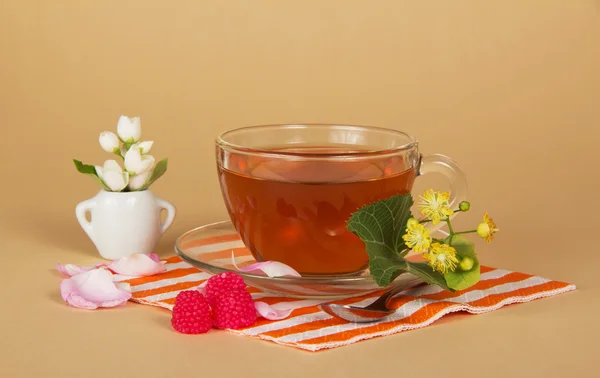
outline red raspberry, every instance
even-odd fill
[[[212,308],[216,298],[222,294],[232,291],[246,291],[246,285],[241,276],[234,272],[225,272],[213,276],[208,279],[205,289],[206,291],[206,297]]]
[[[222,294],[216,297],[213,307],[213,325],[218,328],[223,329],[235,329],[249,326],[253,324],[257,317],[256,311],[252,297],[246,290],[234,290]]]
[[[212,320],[209,305],[205,297],[198,290],[186,290],[179,293],[176,298],[172,313],[171,324],[176,331],[186,334],[198,334],[208,332],[212,327]]]

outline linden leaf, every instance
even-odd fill
[[[433,270],[433,268],[424,262],[414,262],[406,261],[406,271],[411,273],[417,276],[427,283],[439,286],[448,291],[454,292],[453,288],[449,285],[445,279],[445,276],[438,272]]]
[[[375,282],[380,286],[387,286],[400,274],[407,269],[407,263],[400,253],[407,249],[402,236],[405,232],[407,220],[412,216],[410,209],[413,204],[413,200],[410,194],[394,195],[387,199],[378,201],[364,206],[353,213],[348,222],[347,229],[359,237],[364,243],[369,256],[370,272]]]
[[[480,281],[480,264],[476,254],[473,242],[459,235],[455,235],[452,239],[451,246],[455,248],[458,259],[461,260],[465,257],[471,258],[474,262],[472,268],[467,271],[462,270],[458,265],[454,272],[449,271],[444,274],[445,281],[450,288],[457,290],[464,290]],[[443,242],[448,243],[450,239],[447,239]]]

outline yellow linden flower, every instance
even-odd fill
[[[449,207],[449,203],[450,193],[435,191],[431,189],[427,189],[422,197],[420,195],[420,201],[418,205],[421,209],[421,214],[433,222],[434,225],[443,220],[445,220],[454,213]]]
[[[403,239],[408,247],[413,249],[416,252],[422,252],[427,251],[430,245],[432,240],[430,236],[430,230],[425,227],[420,223],[414,224],[414,222],[408,222],[407,233],[403,235]]]
[[[447,244],[433,243],[430,250],[422,255],[427,260],[429,265],[435,270],[439,271],[440,273],[445,274],[449,270],[454,271],[459,261],[456,256],[456,250],[452,247]]]
[[[494,239],[494,234],[500,229],[497,229],[493,219],[489,217],[487,211],[484,216],[484,222],[480,223],[477,228],[477,233],[481,238],[485,238],[488,244]]]

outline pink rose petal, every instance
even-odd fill
[[[135,254],[118,259],[111,262],[106,266],[115,273],[128,276],[147,276],[161,273],[166,271],[165,263],[158,261],[158,262],[151,256],[144,254]]]
[[[161,261],[159,256],[157,254],[154,253],[146,255],[151,258],[154,261],[158,263]]]
[[[287,317],[292,313],[292,309],[282,310],[277,310],[272,307],[268,304],[264,302],[254,302],[255,308],[257,310],[258,314],[267,319],[272,320],[278,320],[283,319]]]
[[[93,310],[102,307],[115,307],[125,304],[131,297],[131,293],[124,284],[119,287],[113,282],[113,276],[111,272],[105,269],[93,269],[69,278],[62,281],[60,287],[62,297],[65,302],[74,307]]]
[[[206,280],[201,284],[193,288],[194,289],[198,291],[204,296],[206,296],[206,287],[208,280]]]
[[[68,276],[74,276],[78,274],[86,272],[93,269],[93,267],[89,267],[81,266],[73,264],[67,264],[63,265],[58,263],[56,265],[57,270],[61,273]]]
[[[131,292],[131,286],[129,283],[123,282],[119,282],[115,281],[115,277],[113,277],[113,282],[115,282],[115,286],[120,289],[124,290],[128,292]]]
[[[261,272],[265,274],[270,277],[291,276],[298,277],[302,276],[295,270],[289,266],[280,262],[274,261],[258,262],[241,268],[237,266],[235,260],[234,253],[232,250],[232,263],[236,269],[240,271],[252,273]]]

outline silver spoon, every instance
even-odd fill
[[[360,307],[330,303],[320,304],[318,307],[325,312],[335,317],[348,321],[356,323],[367,323],[379,321],[393,314],[395,310],[389,308],[388,304],[393,297],[399,293],[408,289],[424,281],[416,278],[400,284],[382,294],[377,300],[365,307]]]

